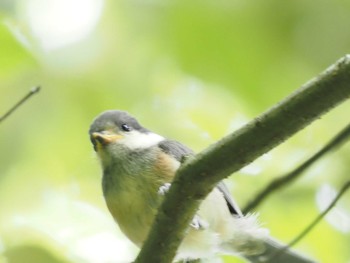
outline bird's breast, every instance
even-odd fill
[[[127,175],[119,174],[113,176],[124,177],[121,184],[110,178],[103,178],[104,181],[109,180],[103,183],[109,185],[103,187],[106,203],[109,210],[123,232],[132,242],[139,246],[141,246],[147,235],[162,198],[158,193],[159,184],[153,180],[149,180],[150,175],[145,172],[141,174]]]
[[[156,197],[145,196],[135,195],[135,193],[125,192],[127,191],[122,191],[118,193],[109,192],[105,197],[107,206],[110,212],[118,224],[120,228],[127,237],[134,243],[140,247],[147,236],[149,229],[153,221],[157,208],[156,204],[157,202]]]
[[[176,171],[179,166],[178,162],[162,152],[157,148],[152,152],[148,152],[147,155],[144,154],[138,158],[131,158],[129,164],[124,160],[118,167],[117,165],[105,170],[103,177],[103,190],[106,202],[109,210],[121,229],[127,237],[137,245],[141,246],[143,242],[146,238],[158,208],[163,198],[163,196],[158,193],[159,187],[166,183],[171,182]]]

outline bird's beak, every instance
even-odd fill
[[[109,144],[117,141],[124,137],[123,136],[118,134],[113,133],[99,132],[93,132],[91,135],[91,140],[94,146],[95,151],[97,151],[105,146]]]

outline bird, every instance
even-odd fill
[[[102,169],[102,189],[105,201],[109,211],[121,230],[131,242],[141,248],[146,239],[159,207],[170,187],[176,172],[186,159],[195,155],[191,149],[178,141],[166,138],[142,126],[138,120],[125,111],[119,110],[107,110],[98,115],[90,125],[89,134],[91,142],[100,162]],[[228,254],[244,258],[252,262],[267,262],[266,259],[280,251],[277,261],[267,261],[271,262],[314,262],[288,249],[283,249],[284,245],[269,237],[268,229],[261,227],[256,214],[250,214],[244,215],[232,197],[225,183],[221,181],[208,195],[202,202],[187,229],[186,234],[176,254],[175,261],[187,262],[192,260],[211,259],[220,254]]]

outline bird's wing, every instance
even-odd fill
[[[194,152],[189,148],[177,141],[173,140],[162,140],[158,145],[161,150],[165,153],[172,156],[173,157],[178,161],[181,163],[183,163],[186,158],[194,155]]]
[[[159,143],[159,147],[163,152],[172,156],[181,163],[183,163],[185,159],[195,154],[191,149],[179,142],[174,140],[164,140]],[[229,191],[224,182],[222,181],[217,185],[217,189],[222,193],[225,200],[227,204],[228,208],[232,215],[240,216],[244,216],[243,215],[241,211],[236,203],[231,196]]]
[[[217,186],[217,189],[222,193],[224,197],[230,212],[233,215],[241,217],[243,216],[243,214],[241,210],[235,201],[232,197],[226,185],[222,180]]]

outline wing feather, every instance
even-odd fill
[[[185,159],[191,156],[194,156],[194,152],[191,149],[179,142],[174,140],[162,140],[158,145],[159,147],[163,152],[172,156],[181,163],[183,163]],[[222,193],[225,200],[227,204],[228,208],[232,215],[240,216],[244,216],[243,215],[240,209],[236,203],[231,196],[229,191],[227,187],[223,181],[222,181],[217,185],[217,189]]]

